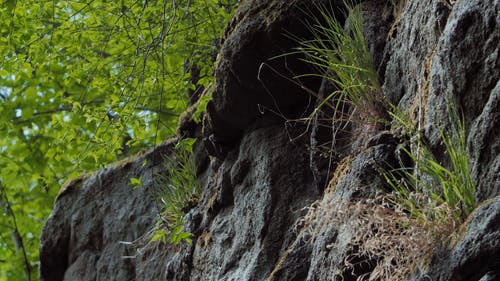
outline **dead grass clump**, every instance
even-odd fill
[[[428,223],[413,217],[401,210],[390,207],[384,198],[376,200],[366,200],[355,202],[343,202],[317,203],[309,212],[302,223],[304,229],[312,238],[325,230],[327,225],[335,225],[339,233],[338,237],[348,237],[349,241],[342,241],[338,239],[326,247],[330,249],[336,249],[345,255],[344,264],[339,266],[341,268],[333,268],[333,275],[332,280],[342,280],[347,276],[354,276],[359,280],[403,280],[421,269],[427,267],[436,248],[445,241],[454,230],[454,224],[452,219],[436,223]],[[369,270],[359,275],[352,274],[363,264],[370,264]]]
[[[344,158],[343,158],[340,162],[336,168],[330,181],[324,193],[326,194],[330,194],[334,193],[339,182],[344,178],[348,171],[354,158],[353,156],[348,156]]]

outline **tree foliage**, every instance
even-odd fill
[[[36,280],[39,239],[42,226],[51,209],[54,197],[64,180],[85,171],[98,169],[124,155],[155,144],[174,133],[178,116],[189,103],[188,93],[195,94],[211,81],[214,61],[221,32],[236,0],[136,0],[106,1],[102,0],[66,1],[3,0],[0,6],[0,124],[0,223],[0,280]]]

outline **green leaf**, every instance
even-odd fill
[[[37,91],[35,87],[28,87],[25,92],[26,98],[29,100],[35,100],[37,95]]]
[[[155,231],[153,236],[150,241],[153,242],[158,241],[158,240],[162,242],[162,243],[166,243],[167,239],[167,234],[166,230],[160,229]]]
[[[142,177],[138,178],[132,178],[131,177],[130,182],[132,185],[134,190],[140,188],[142,185]]]

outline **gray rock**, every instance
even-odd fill
[[[498,55],[500,51],[500,18],[498,14],[500,7],[500,0],[474,0],[470,1],[457,1],[440,39],[431,72],[429,94],[425,118],[425,127],[426,133],[431,143],[439,147],[439,140],[438,131],[442,126],[447,127],[449,123],[447,116],[447,101],[457,102],[464,115],[469,131],[468,141],[471,158],[470,162],[475,177],[478,181],[478,192],[476,197],[481,201],[500,194],[500,161],[499,157],[500,153],[499,94],[500,89],[498,84],[500,73]]]
[[[205,207],[206,214],[202,223],[203,231],[197,241],[193,256],[193,263],[196,264],[191,274],[191,280],[264,280],[270,273],[280,254],[295,236],[292,230],[295,222],[301,215],[301,209],[311,203],[315,198],[311,172],[307,168],[308,156],[304,143],[291,143],[285,130],[279,125],[256,130],[244,136],[238,150],[229,153],[224,162],[208,181],[201,205]],[[223,197],[224,193],[231,194]]]
[[[497,83],[490,96],[481,114],[474,120],[470,126],[470,130],[468,139],[469,149],[471,157],[470,161],[473,177],[478,181],[476,199],[479,202],[483,201],[496,195],[500,195],[500,110],[500,84]]]
[[[493,272],[489,272],[483,276],[479,281],[494,281],[499,279],[497,278],[500,278],[499,274],[498,276],[498,271],[497,273]]]
[[[379,81],[383,82],[384,78],[386,63],[384,61],[384,52],[388,39],[387,37],[391,26],[391,19],[394,20],[393,17],[389,13],[390,8],[386,0],[371,0],[369,1],[364,1],[362,5],[363,29],[365,39],[373,58],[374,67],[379,74]]]
[[[309,1],[301,0],[286,1],[274,0],[260,0],[256,1],[242,1],[235,15],[227,27],[223,37],[223,43],[218,57],[215,75],[216,79],[213,100],[208,107],[209,128],[205,128],[205,135],[214,134],[216,140],[227,143],[231,143],[240,138],[245,129],[259,118],[266,118],[270,115],[282,118],[297,118],[303,114],[312,97],[301,88],[303,86],[316,91],[319,87],[320,79],[302,79],[302,85],[291,82],[290,78],[298,75],[315,73],[317,71],[302,60],[301,56],[293,55],[277,58],[275,57],[292,52],[298,46],[298,42],[288,35],[292,33],[295,38],[307,39],[311,37],[309,27],[305,24],[303,19],[309,14],[317,13],[315,5],[331,5],[341,21],[343,15],[339,12],[343,7],[343,1],[339,0],[330,1],[322,0]]]
[[[430,268],[427,272],[420,273],[415,280],[454,280],[458,281],[481,280],[498,280],[496,279],[491,279],[500,273],[500,195],[482,203],[469,218],[464,226],[465,230],[460,233],[459,241],[450,250],[446,249],[442,251],[441,255],[437,255]]]
[[[397,16],[400,20],[393,23],[392,30],[388,35],[385,50],[385,56],[383,60],[386,62],[385,72],[383,86],[384,93],[394,104],[398,104],[403,108],[408,107],[413,99],[424,87],[425,78],[426,74],[425,65],[431,56],[438,43],[440,35],[442,31],[440,27],[446,21],[449,11],[443,8],[443,1],[427,0],[420,1],[408,1],[401,15]],[[374,25],[378,25],[375,21]]]
[[[137,255],[134,247],[128,243],[137,240],[154,227],[158,213],[151,194],[148,190],[153,184],[153,175],[163,168],[160,155],[169,151],[171,144],[165,144],[134,158],[126,159],[115,165],[104,169],[88,177],[70,182],[64,190],[58,196],[54,209],[45,226],[41,239],[40,258],[41,266],[40,271],[42,280],[48,281],[77,280],[153,280],[152,273],[141,271],[138,259],[128,257]],[[142,177],[142,187],[134,191],[129,181],[133,177]],[[149,263],[160,264],[155,259]]]

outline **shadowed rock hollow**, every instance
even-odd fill
[[[334,159],[325,159],[310,149],[313,138],[305,123],[287,127],[285,120],[307,116],[317,101],[290,78],[316,71],[297,56],[275,57],[292,51],[298,45],[287,34],[309,39],[308,28],[303,25],[304,9],[312,7],[310,0],[243,0],[223,35],[215,73],[216,83],[196,149],[199,180],[203,189],[200,201],[185,217],[185,229],[194,234],[192,245],[170,246],[147,242],[147,235],[157,220],[157,211],[150,190],[154,175],[165,169],[160,160],[171,151],[172,143],[168,142],[155,149],[72,182],[60,194],[42,235],[41,257],[41,279],[47,281],[142,280],[321,280],[331,280],[352,250],[347,246],[355,230],[331,223],[328,215],[314,217],[314,233],[306,232],[303,218],[313,206],[333,206],[337,203],[372,198],[388,191],[381,171],[400,165],[398,153],[402,140],[386,131],[365,135],[352,133]],[[467,144],[473,178],[477,183],[476,201],[481,204],[460,228],[454,242],[437,250],[429,267],[412,275],[409,280],[498,280],[500,276],[500,115],[499,18],[500,0],[432,0],[408,1],[403,10],[395,14],[388,0],[369,0],[362,3],[365,34],[384,93],[389,100],[418,120],[427,142],[440,161],[447,162],[439,135],[440,129],[449,126],[447,101],[457,102],[463,112],[467,128]],[[367,260],[353,270],[340,273],[344,280],[352,280],[373,270],[373,261]],[[344,21],[342,1],[317,0],[313,2],[331,5],[339,21]],[[315,92],[320,91],[321,79],[302,80],[302,85]],[[142,177],[143,186],[134,192],[129,184],[132,177]],[[329,129],[320,134],[330,136]],[[353,123],[352,132],[359,132]]]

